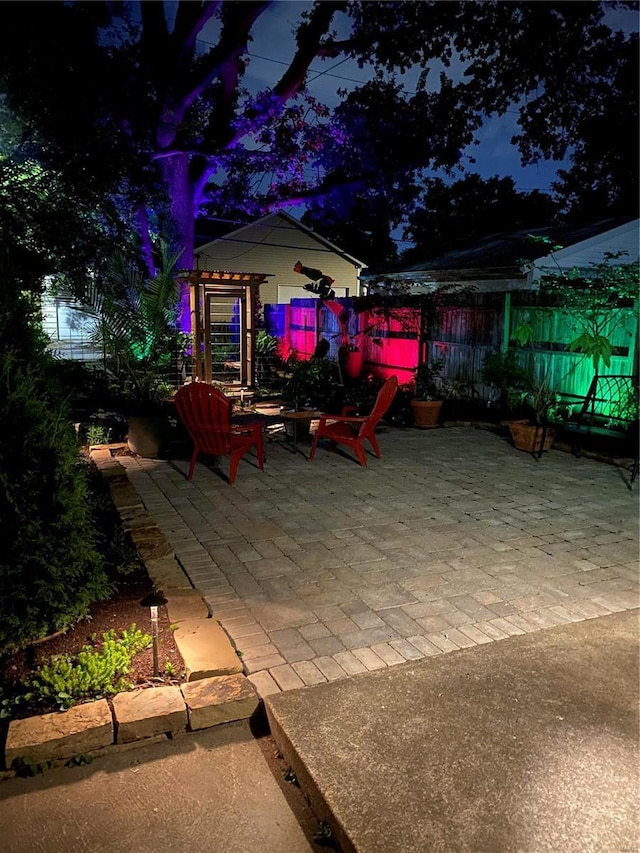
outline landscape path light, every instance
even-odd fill
[[[140,601],[141,606],[150,608],[152,634],[153,652],[153,677],[159,677],[158,652],[158,607],[162,606],[167,604],[167,600],[160,592],[152,592]]]

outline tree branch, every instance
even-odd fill
[[[222,6],[222,0],[204,0],[200,3],[192,2],[178,4],[172,38],[178,42],[180,48],[176,55],[177,65],[182,65],[189,60],[194,50],[197,37],[204,27],[216,14]]]
[[[300,90],[303,85],[311,63],[317,56],[335,56],[339,51],[336,47],[337,43],[330,47],[321,45],[321,39],[327,33],[336,12],[343,11],[347,8],[347,3],[342,0],[315,3],[307,22],[299,27],[297,35],[297,50],[289,67],[275,86],[273,90],[282,103]]]
[[[253,0],[242,3],[225,2],[221,5],[216,2],[207,2],[198,8],[199,16],[189,15],[188,10],[181,16],[181,25],[187,32],[187,39],[191,40],[191,49],[188,53],[184,39],[175,54],[182,56],[183,64],[187,63],[193,54],[196,36],[220,8],[224,23],[218,44],[196,62],[194,72],[187,76],[176,75],[173,82],[177,85],[186,78],[186,83],[181,91],[177,88],[168,90],[163,111],[162,148],[172,143],[177,129],[190,107],[217,77],[221,80],[223,97],[231,102],[242,69],[241,56],[246,52],[249,33],[256,20],[271,4],[271,0]],[[180,6],[193,4],[182,0]]]
[[[149,58],[155,55],[162,56],[168,39],[168,32],[163,3],[149,2],[139,2],[139,6],[142,25],[141,43],[144,51]]]

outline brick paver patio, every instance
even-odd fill
[[[371,458],[367,468],[320,447],[314,463],[307,463],[308,447],[299,446],[297,454],[278,442],[268,443],[266,471],[260,473],[252,456],[243,459],[233,488],[203,464],[198,464],[192,483],[186,481],[187,459],[172,461],[119,457],[148,509],[165,534],[192,583],[201,590],[213,612],[241,652],[246,671],[262,695],[326,681],[411,660],[638,607],[638,493],[629,489],[626,470],[552,450],[540,461],[514,449],[503,436],[466,426],[428,431],[392,430],[380,436],[383,459]]]

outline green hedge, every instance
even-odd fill
[[[88,494],[87,465],[80,457],[73,425],[69,421],[67,407],[50,375],[51,359],[40,345],[26,317],[28,312],[19,313],[14,309],[0,317],[0,438],[0,651],[17,647],[31,640],[71,625],[83,616],[92,602],[108,597],[111,590],[102,558],[96,549]],[[21,326],[24,338],[18,343],[16,338]],[[29,350],[23,342],[31,336],[31,346]],[[10,328],[12,333],[3,336],[2,332]]]

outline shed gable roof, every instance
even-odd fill
[[[296,234],[302,234],[317,242],[324,248],[333,252],[358,269],[364,268],[366,264],[352,256],[286,212],[280,211],[265,216],[252,222],[227,231],[223,234],[198,246],[197,253],[207,254],[209,252],[215,253],[215,245],[227,242],[234,242],[265,246],[303,250],[309,246],[305,243],[296,246]],[[275,238],[268,239],[268,229],[283,228],[282,233]],[[263,233],[263,239],[255,237],[256,229],[265,229]]]

